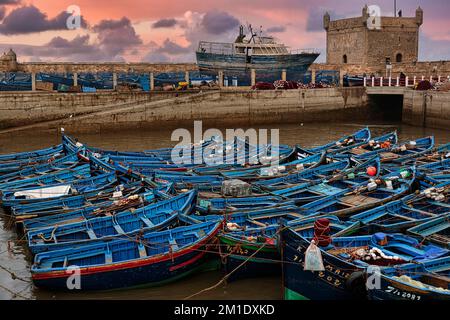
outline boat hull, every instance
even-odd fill
[[[226,76],[239,76],[248,75],[250,70],[253,69],[258,73],[258,71],[271,72],[280,72],[285,69],[288,73],[292,72],[299,73],[305,73],[311,64],[315,61],[319,54],[310,54],[306,53],[300,54],[276,55],[267,55],[261,56],[255,55],[251,57],[251,62],[249,63],[245,55],[232,55],[207,53],[197,52],[197,63],[201,71],[208,71],[216,74],[219,70],[223,71]],[[260,74],[259,73],[258,80],[264,75]]]
[[[261,249],[261,244],[251,245],[247,243],[237,241],[227,236],[219,236],[220,242],[225,252],[225,256],[222,260],[223,267],[226,274],[233,272],[227,280],[233,281],[246,278],[252,278],[277,275],[281,274],[280,255],[275,245],[267,245]]]
[[[121,263],[102,266],[95,266],[80,268],[79,272],[80,278],[80,290],[87,291],[102,291],[143,286],[156,286],[175,281],[188,275],[202,267],[211,258],[211,243],[220,228],[218,226],[215,231],[207,238],[203,241],[174,254],[166,254],[160,257],[152,257]],[[39,288],[55,290],[69,290],[68,285],[74,272],[68,269],[64,271],[36,272],[32,274],[33,283]]]
[[[308,241],[298,235],[290,229],[286,229],[281,232],[282,241],[281,239],[283,262],[283,279],[285,299],[337,300],[367,299],[367,293],[365,289],[365,283],[359,275],[364,275],[363,270],[352,265],[331,255],[322,253],[323,260],[325,271],[321,272],[304,271],[303,266],[306,250],[310,244]]]
[[[411,286],[401,283],[383,275],[380,279],[380,288],[376,289],[368,290],[368,296],[370,300],[392,300],[415,301],[421,301],[450,300],[450,294],[442,294],[428,290],[424,290]]]

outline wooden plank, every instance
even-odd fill
[[[348,205],[355,206],[364,204],[368,204],[375,203],[379,201],[379,199],[374,198],[361,195],[352,195],[348,196],[341,198],[340,202],[341,202]]]

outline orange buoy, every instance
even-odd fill
[[[370,176],[375,176],[377,173],[377,169],[375,167],[371,166],[367,168],[367,174]]]

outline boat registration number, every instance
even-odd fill
[[[415,301],[419,301],[421,300],[421,296],[408,292],[403,291],[398,289],[391,286],[388,286],[386,290],[385,288],[385,292],[395,295],[402,298],[411,300]]]

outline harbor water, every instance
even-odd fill
[[[185,279],[160,287],[104,292],[53,292],[40,290],[33,287],[30,278],[31,259],[24,244],[15,231],[8,217],[0,210],[0,300],[15,299],[182,299],[209,287],[213,286],[221,280],[224,275],[219,271],[209,271],[192,275]],[[172,131],[159,128],[153,131],[125,131],[75,135],[79,140],[89,145],[106,149],[123,150],[133,150],[137,151],[172,146],[178,143],[170,140]],[[280,130],[280,143],[308,147],[320,145],[356,131],[368,124],[358,123],[310,123],[306,124],[286,125],[279,124],[267,125],[263,128]],[[199,299],[253,299],[257,300],[282,298],[282,290],[281,277],[246,279],[220,285],[213,289],[195,297]],[[11,135],[0,135],[0,153],[9,153],[39,149],[60,143],[60,136],[53,133],[38,133],[31,131],[25,131]],[[449,141],[450,131],[407,126],[399,123],[387,123],[381,124],[373,123],[369,125],[374,137],[397,129],[400,141],[407,141],[434,134],[438,145]]]

